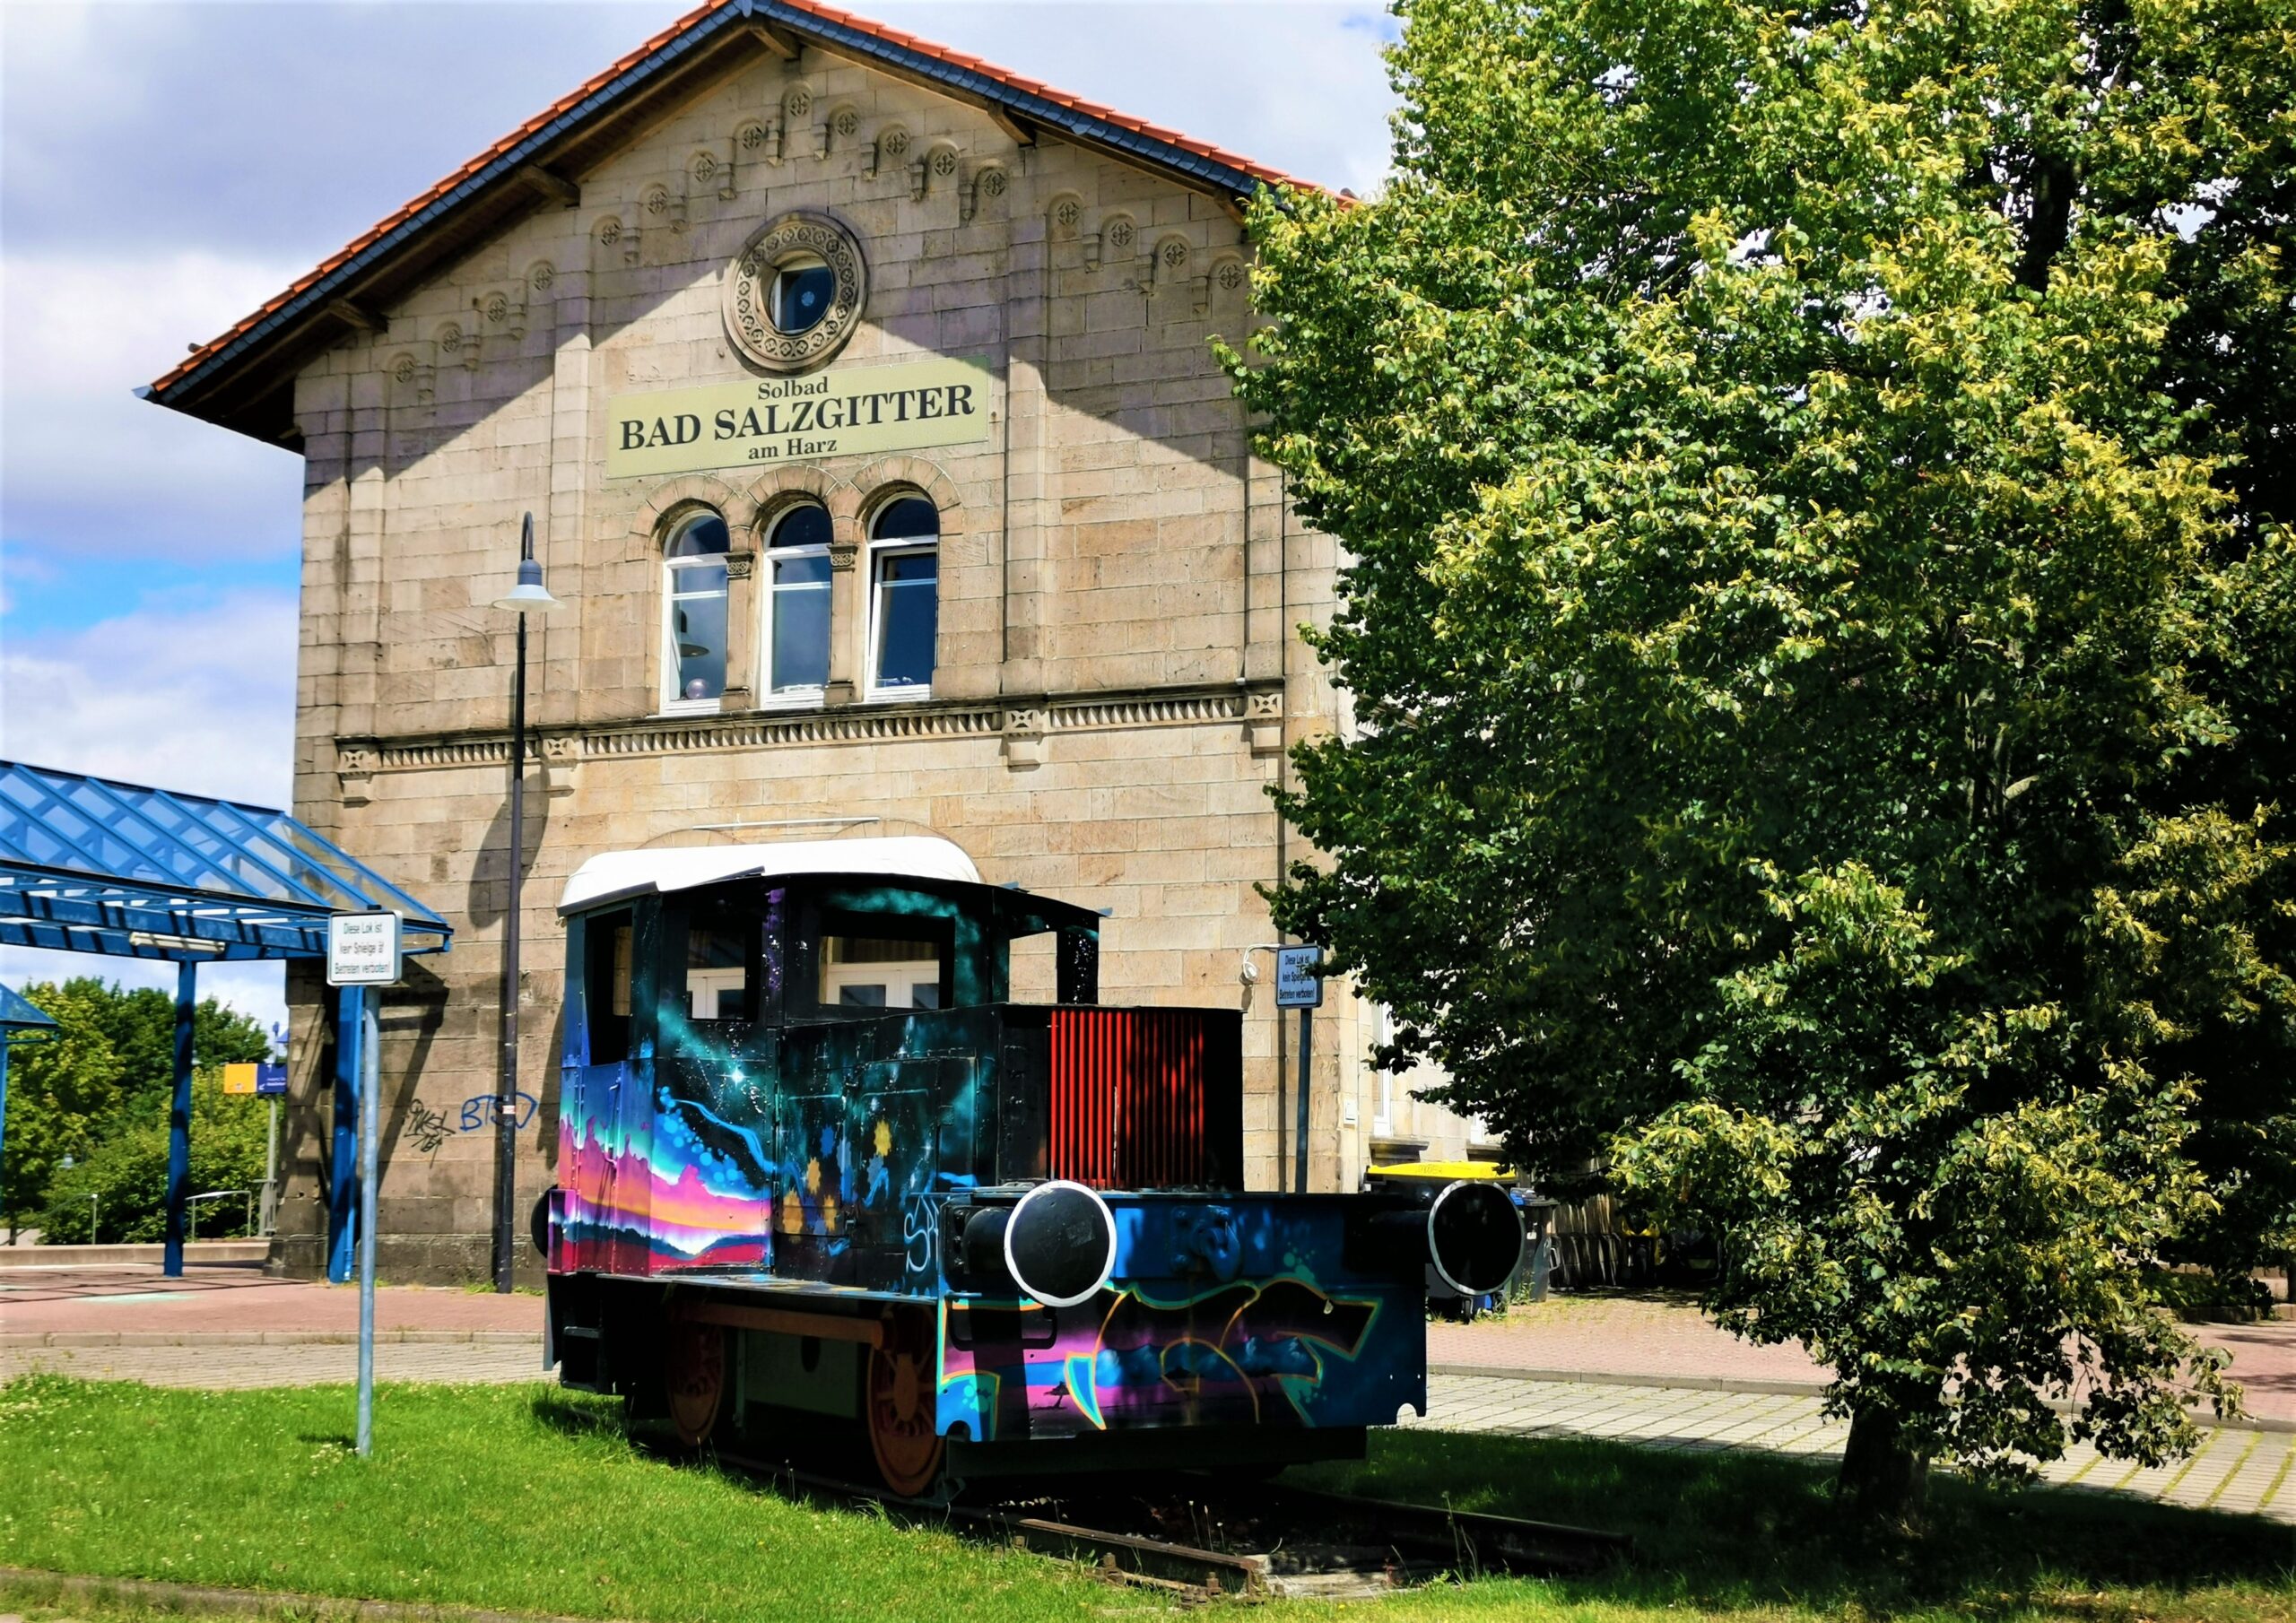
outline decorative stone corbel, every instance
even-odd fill
[[[688,168],[694,191],[700,195],[715,194],[720,200],[730,201],[735,197],[734,162],[730,154],[721,154],[713,148],[704,148],[695,152],[690,159]]]
[[[881,131],[872,143],[864,167],[864,173],[868,178],[875,179],[883,169],[900,167],[910,147],[910,138],[904,128],[896,125]]]
[[[473,308],[479,319],[474,325],[475,333],[482,334],[491,330],[501,333],[515,340],[523,338],[526,328],[527,304],[525,283],[522,280],[513,287],[491,289],[473,299]]]
[[[744,551],[729,552],[724,557],[728,580],[743,580],[752,578],[757,556],[753,551]]]
[[[1048,717],[1044,708],[1031,707],[1008,709],[1003,717],[1002,747],[1006,766],[1013,770],[1031,770],[1044,763]]]
[[[340,785],[342,803],[347,807],[364,806],[371,803],[371,777],[378,764],[378,752],[373,745],[362,742],[352,743],[337,741],[335,747],[335,767]]]
[[[785,131],[804,130],[811,140],[809,149],[817,157],[825,156],[828,129],[826,118],[815,122],[813,117],[816,101],[809,87],[801,82],[789,87],[783,98],[782,124]]]
[[[425,405],[432,403],[435,397],[436,362],[434,350],[430,344],[418,341],[413,347],[396,355],[391,364],[388,377],[398,389],[407,392],[394,403],[406,404]]]
[[[1247,700],[1246,728],[1250,754],[1257,758],[1281,753],[1283,742],[1283,695],[1279,690],[1251,694]]]
[[[734,140],[735,162],[741,164],[761,162],[777,166],[781,161],[783,146],[781,123],[778,118],[747,121],[736,131]],[[733,178],[729,175],[726,184],[733,185]]]
[[[665,184],[657,183],[647,188],[641,199],[643,223],[649,228],[667,226],[673,232],[683,234],[689,224],[687,201],[683,186],[674,190]]]
[[[980,200],[1000,198],[1007,189],[1008,178],[1003,168],[990,163],[967,174],[960,186],[961,221],[968,222],[973,219]]]
[[[540,741],[540,762],[545,792],[552,798],[562,797],[575,792],[580,764],[579,742],[576,735],[569,733],[544,734]]]
[[[435,339],[436,349],[445,364],[459,366],[474,372],[479,367],[481,344],[476,330],[466,333],[460,323],[449,321],[439,327]]]

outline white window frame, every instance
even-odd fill
[[[896,556],[929,555],[935,557],[935,641],[934,668],[937,673],[938,608],[943,582],[937,562],[942,541],[936,519],[936,534],[932,537],[891,537],[868,541],[866,552],[867,631],[865,659],[865,692],[870,700],[919,701],[932,698],[932,681],[915,686],[880,687],[879,683],[884,620],[883,606],[884,586],[879,576],[883,560]],[[897,501],[920,496],[918,492],[904,490],[884,499],[872,511],[868,524],[872,529],[883,512]]]
[[[780,589],[776,579],[777,561],[803,557],[829,558],[831,548],[825,543],[774,547],[772,539],[798,508],[819,504],[796,504],[777,515],[767,529],[767,544],[761,551],[760,629],[756,645],[760,649],[756,686],[759,708],[817,708],[824,702],[825,684],[776,690],[772,686],[775,626],[774,607]],[[818,585],[788,588],[793,591],[819,591],[830,607],[830,647],[835,648],[834,578]]]
[[[680,667],[674,621],[677,577],[684,570],[708,567],[713,562],[728,572],[725,592],[728,633],[731,629],[730,550],[726,553],[701,554],[687,558],[672,558],[666,550],[680,533],[706,516],[701,513],[689,513],[667,532],[663,541],[658,642],[662,663],[659,716],[716,715],[724,709],[723,690],[718,696],[698,699],[687,699],[681,695],[678,678]],[[709,595],[697,593],[690,595],[697,597]],[[713,511],[705,516],[718,517]]]

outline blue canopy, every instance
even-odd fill
[[[0,760],[0,943],[187,962],[326,957],[326,918],[335,912],[389,910],[402,914],[405,951],[445,950],[451,929],[443,918],[285,812]]]

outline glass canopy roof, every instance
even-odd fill
[[[334,912],[387,910],[401,913],[407,952],[446,949],[451,928],[439,916],[284,812],[0,760],[0,943],[182,961],[325,957],[327,916]]]
[[[5,985],[0,985],[0,1048],[11,1041],[20,1041],[49,1034],[57,1028],[57,1022],[41,1009]]]

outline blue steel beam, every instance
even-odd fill
[[[70,926],[125,937],[131,933],[170,934],[229,946],[244,945],[286,957],[324,956],[326,947],[326,916],[301,925],[262,924],[223,917],[200,916],[190,902],[172,907],[156,900],[136,902],[117,896],[91,898],[50,895],[0,884],[0,918]],[[280,909],[266,907],[262,913],[274,916]]]

